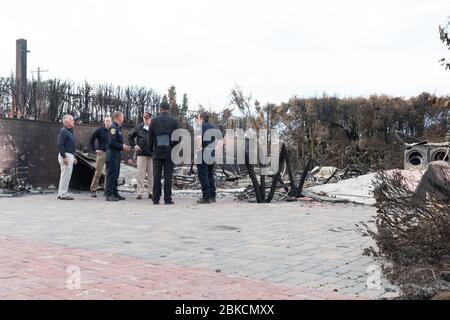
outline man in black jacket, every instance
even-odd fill
[[[172,178],[174,165],[171,159],[172,148],[175,143],[171,142],[172,132],[179,128],[179,124],[173,117],[169,115],[169,104],[164,101],[160,105],[160,114],[153,119],[150,127],[149,136],[149,145],[152,151],[154,167],[154,177],[153,200],[153,204],[159,204],[161,193],[161,182],[162,172],[164,169],[164,198],[165,204],[175,204],[172,200]]]
[[[95,169],[95,173],[92,180],[90,188],[92,197],[97,197],[96,193],[98,186],[100,177],[101,177],[106,160],[106,155],[109,133],[109,129],[112,123],[111,117],[107,116],[104,119],[104,126],[101,127],[95,130],[89,141],[90,148],[92,152],[95,152],[96,156]],[[97,148],[95,145],[95,141],[97,141]],[[106,182],[104,182],[104,186],[106,186]]]
[[[143,118],[143,122],[131,130],[128,136],[128,140],[130,147],[137,153],[137,167],[138,171],[137,184],[137,199],[141,200],[146,193],[144,183],[147,174],[148,198],[152,199],[153,181],[153,163],[152,154],[149,145],[149,132],[151,125],[151,114],[145,111]]]

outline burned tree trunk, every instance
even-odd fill
[[[303,189],[304,184],[306,180],[306,178],[310,170],[312,162],[312,160],[310,157],[303,171],[299,184],[298,188],[296,188],[296,191],[295,196],[297,197],[301,197]]]
[[[295,180],[291,169],[289,163],[289,157],[287,149],[284,143],[281,146],[280,154],[278,159],[279,163],[277,172],[272,176],[270,176],[272,180],[271,180],[269,192],[266,197],[266,190],[267,186],[266,181],[266,176],[262,175],[259,181],[254,169],[254,165],[249,164],[248,157],[248,152],[246,152],[246,165],[250,179],[251,179],[257,203],[269,203],[272,201],[276,191],[280,185],[288,194],[296,194],[298,189],[295,185]],[[290,181],[290,188],[286,185],[282,179],[281,174],[285,166],[287,167]]]
[[[272,180],[272,183],[269,194],[266,200],[267,204],[271,202],[274,196],[277,185],[279,181],[283,182],[281,178],[281,173],[283,169],[284,164],[287,157],[287,151],[285,146],[283,142],[281,149],[279,160],[279,165],[277,173],[275,175]]]

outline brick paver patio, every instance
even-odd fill
[[[194,200],[177,199],[174,206],[153,206],[150,201],[139,201],[127,194],[127,202],[109,203],[100,198],[90,198],[88,194],[78,194],[75,201],[68,202],[55,200],[55,195],[40,195],[0,200],[0,298],[5,299],[370,299],[390,296],[383,290],[369,290],[366,285],[368,267],[374,265],[372,259],[361,254],[371,240],[363,237],[360,231],[360,221],[369,221],[376,210],[371,207],[339,204],[293,203],[253,204],[220,199],[217,203],[205,206],[194,204]],[[71,270],[80,270],[80,288],[70,288]]]

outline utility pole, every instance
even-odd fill
[[[30,71],[33,73],[37,73],[37,80],[38,86],[40,85],[41,81],[41,73],[44,73],[50,71],[48,70],[41,70],[39,66],[36,71]]]
[[[39,116],[40,116],[43,108],[42,107],[43,103],[42,102],[42,94],[41,77],[41,73],[47,72],[50,70],[41,70],[40,66],[39,68],[38,66],[37,71],[30,71],[33,73],[37,73],[37,84],[35,89],[36,91],[36,96],[37,110],[35,110],[35,113]]]

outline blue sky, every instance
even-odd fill
[[[43,77],[55,77],[81,82],[85,80],[96,83],[106,82],[121,85],[144,85],[163,92],[172,84],[176,86],[179,96],[186,92],[189,96],[191,108],[195,109],[198,103],[211,108],[222,108],[228,104],[230,89],[237,83],[263,103],[285,101],[295,95],[308,97],[327,93],[342,96],[357,96],[375,94],[387,94],[408,97],[424,91],[439,94],[450,94],[450,71],[445,71],[438,63],[439,59],[450,54],[439,41],[438,25],[445,22],[450,13],[450,1],[436,0],[359,1],[353,0],[329,1],[256,1],[252,0],[204,1],[148,1],[130,0],[126,1],[2,0],[0,4],[0,75],[9,75],[14,66],[16,38],[27,38],[29,50],[29,71],[39,67],[50,70]],[[18,19],[16,12],[24,12],[23,19]]]

